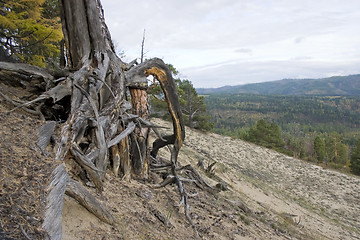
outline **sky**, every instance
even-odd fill
[[[356,74],[360,74],[360,0],[137,0],[131,1],[101,0],[105,15],[105,20],[117,50],[125,53],[125,61],[129,62],[136,58],[140,58],[143,34],[145,29],[145,42],[144,49],[146,58],[158,57],[171,64],[180,72],[178,77],[190,80],[196,88],[208,88],[271,81],[289,78],[318,78]]]

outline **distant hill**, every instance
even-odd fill
[[[355,75],[345,76],[336,76],[327,78],[315,79],[286,79],[275,81],[242,85],[232,86],[226,86],[218,88],[200,88],[196,89],[199,94],[230,94],[247,93],[254,94],[277,95],[301,95],[332,96],[360,96],[360,74]]]

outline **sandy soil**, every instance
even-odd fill
[[[252,144],[226,137],[187,130],[185,143],[180,152],[179,160],[182,165],[191,164],[213,187],[220,181],[228,185],[229,190],[214,194],[200,189],[190,182],[185,185],[187,192],[196,194],[189,198],[191,217],[203,239],[360,239],[360,177],[346,175],[304,162]],[[158,175],[152,173],[149,181],[137,180],[126,181],[115,177],[112,173],[108,171],[104,185],[104,191],[101,195],[89,188],[100,202],[106,205],[118,222],[114,227],[100,221],[71,198],[65,197],[63,216],[63,239],[199,239],[185,216],[183,207],[176,206],[180,201],[177,187],[172,184],[157,190],[153,184],[162,181]],[[0,106],[1,130],[0,142],[1,170],[0,206],[2,211],[0,230],[0,239],[26,239],[25,234],[33,239],[41,239],[42,210],[44,202],[44,187],[47,182],[46,176],[51,169],[53,157],[41,154],[35,145],[37,130],[43,123],[18,113],[5,114],[6,109]],[[208,175],[196,165],[202,159],[206,166],[216,161],[215,175]],[[154,118],[156,124],[169,126],[164,131],[171,131],[169,123]],[[165,148],[160,153],[162,157],[168,158],[170,154]],[[244,205],[250,208],[252,212],[244,211]],[[20,209],[24,211],[19,214],[15,213]],[[162,223],[161,218],[167,220]]]
[[[298,228],[311,235],[316,239],[360,239],[360,187],[360,178],[340,173],[307,163],[249,143],[213,134],[203,134],[195,132],[187,136],[187,145],[198,152],[206,152],[208,161],[217,161],[221,165],[219,175],[230,184],[234,192],[245,196],[246,201],[256,209],[272,212],[275,217],[283,215],[293,216],[296,222],[300,221]]]
[[[181,151],[179,160],[182,165],[191,164],[195,167],[201,158],[207,165],[217,161],[215,175],[210,179],[201,169],[195,168],[214,186],[219,180],[227,183],[231,190],[215,194],[205,192],[190,184],[186,185],[186,191],[199,194],[190,198],[191,216],[203,239],[360,239],[360,201],[359,178],[324,169],[310,164],[246,142],[214,134],[207,134],[187,129],[185,144]],[[99,198],[107,205],[118,220],[118,225],[114,227],[103,224],[71,199],[66,199],[64,213],[64,239],[198,239],[185,217],[183,208],[174,206],[179,202],[176,186],[170,186],[160,189],[153,189],[153,183],[161,181],[158,176],[152,174],[151,181],[147,182],[133,180],[129,182],[121,180],[108,173],[104,193]],[[155,216],[158,211],[169,220],[171,226],[167,227]],[[245,213],[239,206],[244,203],[252,210],[253,214]],[[156,119],[155,124],[171,126],[169,123]],[[165,149],[160,153],[164,157],[169,157],[169,152]]]

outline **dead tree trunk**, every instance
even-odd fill
[[[67,122],[63,128],[62,144],[59,148],[57,154],[57,160],[63,160],[70,149],[76,159],[80,162],[86,162],[92,167],[87,170],[94,173],[89,175],[92,180],[99,183],[97,186],[98,190],[102,191],[101,181],[109,161],[109,152],[107,147],[107,143],[118,131],[120,123],[120,117],[124,112],[124,96],[125,84],[123,64],[120,59],[116,56],[109,32],[105,24],[102,9],[99,2],[90,0],[82,1],[64,1],[60,1],[62,23],[67,53],[67,61],[70,68],[75,70],[72,79],[71,109]],[[86,154],[95,151],[99,154],[91,161],[85,158]],[[107,128],[111,128],[111,132],[105,131]]]
[[[99,0],[90,0],[76,1],[60,0],[61,15],[64,37],[67,67],[56,72],[24,64],[6,63],[0,62],[0,79],[8,85],[22,87],[29,91],[30,98],[15,101],[0,90],[0,96],[13,105],[15,110],[20,108],[47,120],[55,120],[60,123],[61,131],[54,159],[59,163],[58,172],[54,172],[47,204],[47,211],[44,226],[48,232],[50,239],[61,239],[61,224],[51,225],[51,214],[56,211],[57,223],[61,222],[61,216],[64,193],[72,197],[90,211],[107,223],[114,223],[115,219],[111,215],[80,183],[72,179],[80,179],[92,182],[100,193],[103,189],[104,175],[108,167],[117,175],[129,179],[131,173],[137,176],[146,177],[149,167],[150,156],[155,159],[160,148],[172,144],[170,167],[172,175],[167,183],[177,183],[181,197],[181,201],[186,207],[186,215],[191,223],[185,189],[181,179],[176,172],[179,168],[177,158],[185,137],[185,130],[174,80],[168,67],[161,59],[152,59],[135,66],[135,62],[128,64],[121,61],[117,56],[108,30],[104,20],[103,11]],[[149,104],[146,89],[149,74],[153,76],[160,84],[165,96],[173,123],[174,134],[160,137],[154,142],[150,154],[148,143],[149,131],[153,126],[149,121]],[[64,165],[77,166],[81,169],[77,177],[66,171]],[[126,99],[126,89],[129,89],[131,94],[131,104]],[[50,140],[50,135],[44,137]]]
[[[138,175],[147,176],[149,168],[149,155],[148,146],[149,132],[149,128],[144,128],[138,127],[133,134],[131,140],[132,140],[131,149],[131,154],[133,161],[133,169],[135,174]],[[130,88],[131,100],[132,98],[133,114],[138,116],[145,120],[149,120],[150,116],[148,95],[145,89],[137,88]]]

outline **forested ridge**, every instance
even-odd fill
[[[258,94],[283,95],[297,95],[320,96],[360,96],[360,74],[354,74],[356,75],[342,76],[335,76],[326,78],[312,79],[286,79],[274,81],[232,86],[226,86],[218,88],[201,88],[197,89],[199,94],[241,94],[239,93]]]
[[[278,147],[272,147],[289,155],[320,163],[329,164],[338,168],[342,168],[350,165],[350,156],[356,144],[356,140],[360,137],[360,132],[359,128],[360,122],[360,97],[330,96],[296,96],[274,95],[238,94],[226,94],[218,95],[214,94],[205,96],[205,102],[209,113],[214,124],[214,132],[239,138],[249,140],[249,133],[256,128],[256,124],[261,120],[265,120],[265,122],[274,124],[280,127],[281,134],[284,145],[281,149]],[[326,156],[318,158],[314,145],[314,142],[317,137],[321,139]],[[339,152],[342,152],[342,157],[339,156]]]
[[[237,95],[214,95],[206,96],[205,101],[208,109],[216,123],[221,125],[222,121],[226,121],[226,125],[232,127],[244,126],[255,123],[259,118],[263,118],[273,120],[280,125],[284,130],[289,123],[294,122],[307,125],[308,128],[319,131],[326,131],[337,130],[346,131],[346,128],[359,128],[360,112],[359,106],[360,102],[360,97],[342,97],[288,96],[266,95],[239,94]],[[239,121],[232,116],[241,113],[244,121]],[[219,111],[226,114],[222,116]],[[249,114],[254,115],[251,118]],[[246,114],[242,114],[245,110]],[[230,114],[228,118],[225,117]]]

